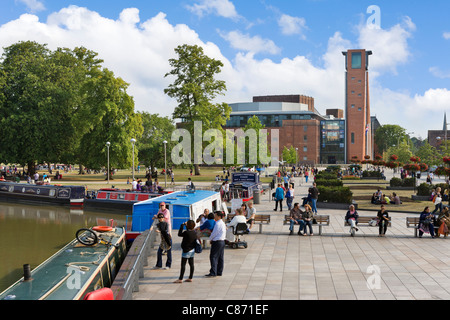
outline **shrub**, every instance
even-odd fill
[[[334,180],[337,179],[337,175],[336,173],[332,173],[323,171],[316,175],[316,183],[318,179],[319,180],[330,179]]]
[[[316,179],[316,181],[315,181],[318,187],[319,185],[321,186],[334,187],[339,187],[343,186],[343,182],[341,180],[337,179],[325,179],[319,178],[321,179]]]
[[[363,177],[368,178],[380,178],[382,177],[381,172],[377,171],[363,171]]]
[[[390,180],[390,186],[393,187],[400,187],[404,184],[403,183],[402,179],[394,177]]]
[[[352,200],[353,194],[348,187],[334,187],[318,186],[319,194],[320,192],[318,201],[320,202],[343,203],[347,204],[351,204]]]
[[[417,189],[417,195],[420,196],[430,196],[431,194],[431,192],[432,186],[426,183],[423,183],[419,185]]]
[[[407,178],[402,180],[402,179],[394,177],[390,181],[390,186],[393,187],[414,187],[415,181],[415,179],[413,178]]]

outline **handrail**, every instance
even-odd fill
[[[152,246],[156,239],[156,228],[151,227],[150,230],[145,231],[136,238],[128,252],[126,257],[122,264],[120,269],[111,287],[114,295],[114,300],[131,300],[133,292],[139,292],[139,279],[144,277],[144,267],[148,265],[148,258],[152,252]]]

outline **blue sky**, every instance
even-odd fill
[[[170,115],[176,103],[162,93],[171,80],[163,78],[168,69],[167,60],[173,57],[173,48],[184,43],[203,45],[208,55],[222,60],[225,65],[221,76],[227,83],[228,91],[221,100],[229,103],[251,101],[253,95],[268,94],[304,94],[316,98],[316,108],[323,114],[326,108],[344,108],[344,59],[340,51],[358,48],[371,49],[373,53],[370,67],[371,99],[371,114],[377,116],[382,124],[399,124],[415,136],[427,137],[427,130],[442,129],[444,111],[450,111],[450,67],[448,56],[450,45],[449,1],[402,1],[310,0],[285,1],[261,0],[171,0],[167,1],[73,0],[3,0],[0,4],[0,48],[21,40],[33,40],[48,44],[50,48],[85,46],[99,53],[107,67],[130,83],[129,93],[135,97],[136,109]],[[375,12],[366,10],[372,5],[377,5],[380,15],[379,28],[370,27],[367,23]]]

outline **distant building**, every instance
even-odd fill
[[[229,120],[226,125],[226,129],[235,129],[245,127],[249,119],[255,115],[270,133],[270,129],[279,129],[279,134],[280,160],[282,151],[285,147],[289,148],[293,146],[297,151],[299,164],[312,165],[323,163],[345,163],[345,122],[342,118],[344,111],[340,109],[333,109],[327,110],[327,115],[323,116],[314,108],[314,98],[301,95],[276,95],[274,96],[266,96],[254,97],[253,102],[229,104],[232,110]]]
[[[436,148],[440,148],[441,144],[442,146],[447,138],[448,141],[448,125],[446,115],[446,113],[444,113],[444,120],[443,129],[441,130],[429,130],[428,133],[428,143],[432,146]]]
[[[372,141],[372,136],[370,106],[369,81],[369,56],[372,55],[372,51],[360,50],[349,50],[342,53],[345,57],[346,80],[345,83],[345,108],[346,128],[347,141],[346,146],[346,162],[349,162],[353,157],[357,157],[359,160],[363,160],[366,155],[370,155],[373,160],[374,149]]]

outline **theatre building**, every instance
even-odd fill
[[[280,149],[279,159],[281,159],[284,147],[290,148],[292,146],[296,149],[299,163],[307,165],[314,165],[322,163],[345,163],[345,120],[343,119],[344,111],[339,109],[328,109],[326,115],[322,115],[314,108],[314,98],[301,95],[279,95],[275,96],[264,96],[254,97],[252,102],[230,104],[232,111],[225,129],[233,129],[244,128],[250,118],[256,115],[267,130],[279,129],[279,145]]]

